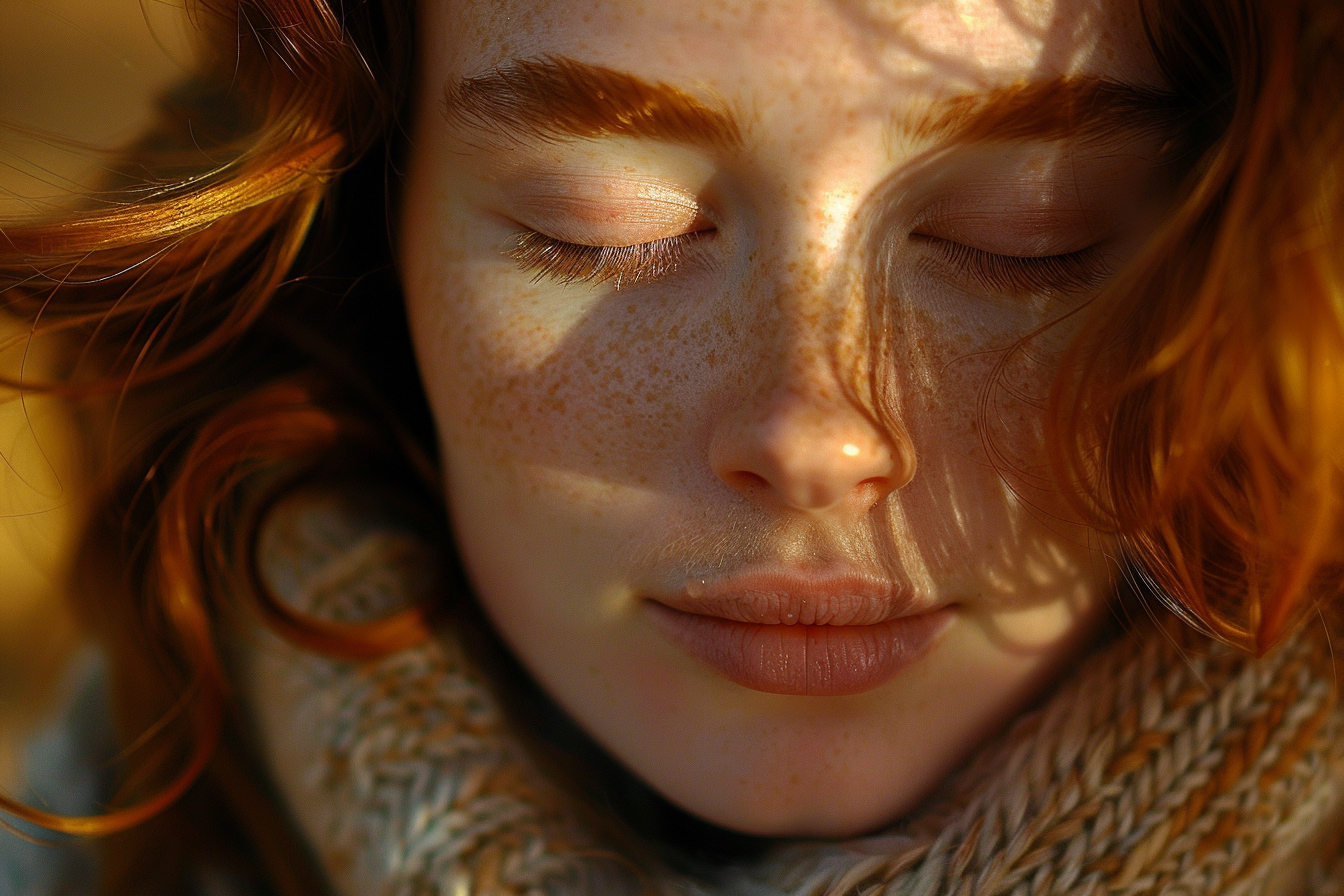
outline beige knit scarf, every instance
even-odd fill
[[[463,896],[655,893],[796,896],[991,896],[1138,894],[1331,894],[1344,892],[1331,841],[1344,805],[1340,739],[1343,717],[1333,683],[1333,659],[1323,638],[1304,632],[1258,661],[1171,625],[1143,626],[1089,657],[1044,704],[990,744],[925,808],[889,833],[845,842],[793,842],[757,861],[723,868],[703,880],[624,860],[568,810],[505,725],[496,702],[451,635],[366,665],[334,661],[298,650],[255,628],[239,645],[237,665],[265,761],[338,893]],[[383,613],[427,588],[434,566],[432,548],[407,528],[338,496],[310,495],[284,502],[271,516],[260,543],[262,574],[279,594],[302,609],[349,621]]]

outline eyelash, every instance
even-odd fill
[[[916,233],[911,238],[927,244],[940,256],[940,261],[954,269],[959,276],[984,289],[1015,296],[1030,295],[1051,295],[1088,292],[1101,286],[1114,271],[1107,257],[1094,246],[1069,253],[1043,256],[1016,256],[988,252],[962,243]]]
[[[610,282],[615,290],[663,278],[678,270],[701,240],[715,232],[709,229],[628,246],[595,246],[562,241],[532,230],[521,232],[507,253],[523,270],[534,272],[533,280],[551,279],[563,284],[600,284]],[[1097,289],[1113,272],[1107,260],[1095,247],[1049,256],[1014,256],[988,252],[969,245],[917,233],[910,238],[930,245],[960,276],[989,291],[1015,295],[1078,293]]]
[[[610,282],[615,290],[671,275],[687,261],[696,245],[704,238],[713,234],[712,230],[697,231],[628,246],[595,246],[562,241],[530,229],[519,234],[507,254],[525,270],[534,273],[533,280],[551,279],[563,284],[585,283],[598,284]]]

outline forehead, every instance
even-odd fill
[[[807,92],[823,82],[835,93],[839,84],[861,93],[894,89],[927,93],[962,93],[1062,75],[1089,74],[1137,83],[1159,84],[1144,36],[1135,0],[676,0],[442,0],[422,0],[423,47],[430,57],[426,69],[439,77],[467,77],[516,59],[550,54],[590,61],[670,83],[707,86],[728,95],[769,90]]]

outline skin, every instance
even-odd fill
[[[1151,145],[1138,138],[1098,147],[1069,141],[943,146],[892,131],[892,121],[932,100],[1075,72],[1157,84],[1137,22],[1089,2],[725,0],[501,2],[426,2],[421,11],[422,58],[400,256],[414,341],[441,440],[457,542],[484,609],[532,675],[594,738],[654,788],[692,813],[735,830],[770,836],[844,836],[872,830],[907,813],[976,747],[1042,691],[1096,634],[1114,574],[1105,540],[1076,522],[1046,472],[1041,405],[1074,319],[1021,340],[1090,299],[1092,291],[985,287],[938,249],[956,241],[1005,255],[1052,255],[1096,244],[1113,267],[1139,246],[1160,194]],[[796,570],[838,566],[902,582],[928,606],[952,608],[953,622],[924,656],[875,689],[843,697],[770,694],[736,684],[667,639],[650,617],[647,598],[753,565]],[[745,138],[730,150],[622,137],[495,143],[444,120],[443,88],[516,59],[557,55],[672,84],[735,112]],[[539,277],[508,255],[524,226],[573,242],[627,245],[706,226],[714,233],[669,274],[625,286]]]

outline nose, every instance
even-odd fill
[[[710,443],[710,464],[715,474],[732,488],[759,504],[798,511],[820,511],[844,507],[860,512],[868,510],[885,496],[909,482],[915,472],[915,456],[907,435],[879,425],[848,396],[782,384],[759,405],[745,404],[716,427]]]

